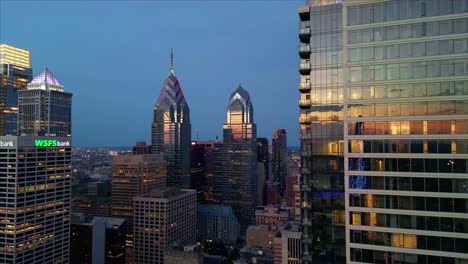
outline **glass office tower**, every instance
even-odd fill
[[[299,30],[300,80],[299,86],[300,96],[299,104],[300,110],[299,124],[300,122],[301,160],[302,221],[303,243],[302,258],[305,263],[343,263],[345,258],[345,239],[344,170],[343,145],[344,139],[343,130],[343,74],[342,51],[342,7],[338,0],[332,1],[323,1],[309,1],[308,5],[299,8],[300,26]]]
[[[25,88],[32,78],[30,51],[4,44],[0,44],[0,135],[17,135],[18,98],[18,91]]]
[[[468,35],[468,0],[404,0],[378,1],[343,1],[344,59],[346,66],[345,103],[346,181],[347,261],[351,263],[468,263]]]
[[[71,136],[72,122],[71,118],[72,100],[72,94],[64,91],[64,87],[61,84],[49,69],[47,67],[27,85],[27,89],[22,89],[18,91],[18,135],[54,136],[59,136],[66,137]]]
[[[215,148],[213,154],[213,197],[215,202],[231,206],[241,226],[241,232],[245,231],[247,227],[255,222],[255,209],[257,205],[257,158],[256,125],[253,119],[253,106],[250,94],[240,86],[230,95],[227,111],[227,120],[223,127],[223,142],[215,144]]]
[[[170,186],[178,186],[184,188],[189,188],[190,184],[190,167],[191,135],[190,111],[177,77],[174,75],[172,50],[171,53],[171,67],[170,76],[166,78],[159,97],[154,108],[154,116],[152,126],[152,137],[151,142],[153,154],[163,154],[167,163],[167,184]]]

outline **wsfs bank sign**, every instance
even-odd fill
[[[68,141],[48,140],[36,140],[34,141],[35,147],[68,147],[70,146],[70,142]]]
[[[14,147],[14,145],[13,141],[9,140],[11,141],[0,141],[0,147]]]

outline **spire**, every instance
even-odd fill
[[[170,68],[170,72],[171,76],[174,76],[174,70],[173,55],[173,50],[171,47],[171,59]]]

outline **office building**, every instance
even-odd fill
[[[0,141],[0,258],[0,263],[13,264],[46,263],[69,263],[70,233],[71,167],[71,139],[66,137],[1,136]]]
[[[227,119],[223,131],[223,142],[216,144],[213,156],[214,158],[213,196],[215,201],[225,205],[231,206],[241,226],[242,233],[244,232],[249,224],[253,224],[255,220],[255,216],[254,212],[257,204],[257,177],[256,179],[257,166],[256,126],[253,119],[253,107],[251,98],[248,92],[240,86],[230,95],[227,111]]]
[[[261,206],[261,205],[265,205],[266,193],[266,182],[269,178],[269,169],[270,165],[269,160],[269,146],[267,138],[256,138],[257,148],[257,163],[258,161],[257,168],[257,204]]]
[[[271,177],[270,181],[279,183],[280,189],[280,195],[284,198],[286,191],[286,181],[288,173],[288,154],[286,133],[286,129],[275,129],[273,134],[272,145],[272,165],[271,163],[272,170]]]
[[[300,225],[288,222],[283,228],[281,232],[274,240],[275,243],[274,248],[274,264],[298,264],[302,263],[301,257],[302,253],[301,236]]]
[[[273,226],[277,230],[281,230],[284,224],[289,220],[290,216],[290,211],[282,208],[276,205],[269,205],[265,206],[257,207],[255,214],[256,220],[256,225],[261,226],[266,226],[270,227]]]
[[[143,264],[164,263],[165,252],[169,247],[190,245],[195,243],[196,239],[196,194],[195,190],[172,188],[156,189],[146,194],[140,196],[134,197],[134,208],[133,212],[134,220],[134,250],[133,252],[135,263]]]
[[[79,213],[72,213],[71,218],[70,264],[125,264],[126,257],[125,252],[125,248],[126,228],[125,219],[104,217],[92,217]]]
[[[177,186],[183,188],[189,188],[190,182],[190,166],[191,134],[190,111],[178,79],[174,74],[172,50],[171,51],[171,69],[169,77],[165,80],[159,97],[154,108],[154,115],[152,127],[152,153],[157,154],[163,154],[167,163],[167,182],[169,186]]]
[[[308,5],[299,8],[299,54],[300,60],[299,69],[300,77],[299,88],[300,96],[298,104],[300,109],[301,175],[302,204],[303,252],[303,263],[343,263],[345,259],[345,226],[344,171],[343,96],[344,90],[343,86],[342,9],[341,0],[317,0],[308,1]]]
[[[132,148],[132,154],[151,154],[151,145],[147,145],[145,141],[139,141],[141,142],[136,142],[134,146]]]
[[[200,204],[213,203],[213,151],[215,147],[216,142],[212,141],[193,141],[191,147],[191,169],[190,188],[197,190],[197,203]]]
[[[71,122],[72,94],[64,91],[64,87],[61,84],[47,67],[27,85],[27,89],[18,90],[18,135],[49,136],[59,136],[64,137],[71,136],[71,131],[72,127]]]
[[[411,1],[407,0],[369,1],[343,1],[343,42],[345,46],[343,59],[346,64],[345,102],[346,176],[347,262],[382,263],[465,263],[468,259],[468,195],[468,136],[468,5],[467,1],[437,0]]]
[[[93,216],[107,217],[111,217],[111,212],[112,204],[111,196],[86,196],[73,196],[71,204],[71,209],[73,213],[81,213]]]
[[[131,222],[133,218],[133,197],[149,192],[153,189],[158,188],[162,188],[166,186],[166,163],[162,155],[149,154],[147,155],[126,155],[116,156],[112,164],[112,216],[124,218]]]
[[[203,264],[204,262],[204,258],[203,253],[195,251],[188,251],[176,249],[167,249],[165,253],[164,259],[164,263],[167,264]]]
[[[0,136],[5,135],[17,135],[18,97],[18,90],[25,89],[27,85],[32,79],[31,58],[30,51],[5,44],[0,44]]]
[[[197,206],[197,241],[214,241],[234,244],[239,236],[240,234],[240,227],[237,219],[231,207],[220,205],[211,205],[203,204]]]
[[[247,246],[254,247],[273,249],[274,247],[274,239],[277,235],[280,232],[273,225],[272,227],[266,226],[251,225],[247,228],[246,235],[246,242]]]

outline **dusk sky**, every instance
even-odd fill
[[[192,140],[212,140],[217,136],[222,140],[222,127],[226,117],[225,112],[229,95],[240,83],[251,95],[254,106],[254,120],[258,128],[258,137],[267,137],[270,141],[274,128],[287,128],[289,146],[298,146],[298,67],[298,19],[297,10],[305,1],[103,1],[65,1],[0,1],[0,42],[30,50],[32,55],[33,75],[37,74],[45,67],[49,68],[73,96],[73,138],[75,146],[131,146],[137,141],[146,140],[149,144],[154,104],[159,96],[164,79],[170,74],[170,49],[174,48],[175,70],[191,110]]]

